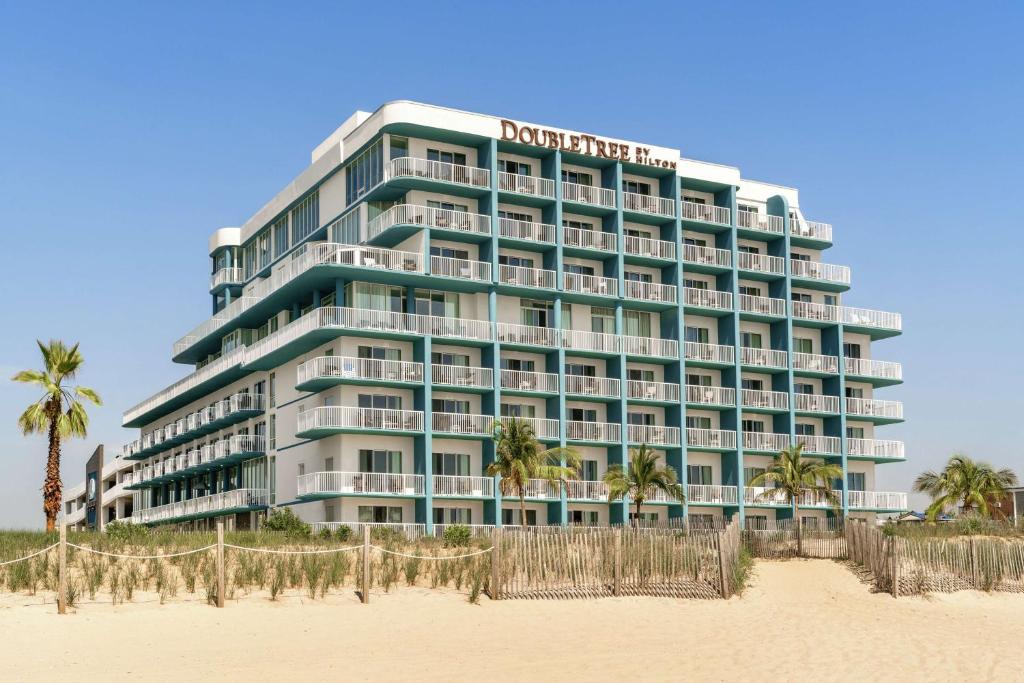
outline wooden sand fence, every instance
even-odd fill
[[[492,553],[491,596],[499,598],[576,598],[619,595],[643,595],[691,598],[730,597],[735,591],[735,578],[739,561],[740,535],[738,524],[734,522],[721,531],[690,532],[682,529],[658,528],[564,528],[552,530],[506,528],[492,536],[498,553]]]
[[[844,533],[844,520],[840,518],[819,519],[813,524],[805,524],[798,520],[784,520],[770,521],[762,526],[754,527],[749,525],[742,532],[743,544],[752,556],[761,558],[780,559],[799,557],[831,559],[845,559],[848,555],[847,543]],[[799,531],[801,538],[800,545],[796,539]]]

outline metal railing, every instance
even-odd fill
[[[796,411],[818,413],[839,413],[839,397],[832,395],[808,394],[799,393],[794,395],[794,406]]]
[[[297,476],[297,493],[299,497],[315,495],[331,495],[360,494],[414,496],[424,495],[424,475],[395,473],[331,471],[310,473]]]
[[[560,330],[553,328],[540,327],[510,323],[496,323],[498,342],[532,346],[559,347]]]
[[[790,233],[795,236],[831,242],[833,230],[831,224],[805,220],[794,217],[790,219]]]
[[[616,207],[615,198],[615,191],[602,187],[585,185],[562,181],[562,197],[563,201],[596,205],[612,208]]]
[[[569,227],[562,227],[564,246],[593,249],[605,251],[617,251],[617,237],[615,233],[606,232],[598,230],[591,230]]]
[[[389,228],[398,225],[416,225],[440,229],[479,234],[491,234],[490,216],[448,209],[408,204],[400,204],[390,208],[369,222],[367,226],[367,240],[372,239]]]
[[[783,275],[785,271],[785,260],[781,257],[740,251],[738,254],[738,269],[772,274]]]
[[[627,398],[634,400],[644,400],[674,402],[679,401],[680,393],[680,386],[675,383],[670,383],[636,380],[627,380]]]
[[[784,233],[784,220],[782,216],[769,215],[756,212],[739,210],[737,213],[737,226],[740,228],[780,235]]]
[[[698,362],[710,362],[728,364],[733,364],[735,360],[735,351],[733,346],[688,341],[684,343],[684,352],[686,360]]]
[[[602,377],[591,377],[565,374],[565,394],[611,398],[616,398],[620,396],[620,384],[618,379]]]
[[[726,310],[732,310],[732,293],[708,289],[701,289],[690,287],[683,287],[684,299],[684,303],[689,306]]]
[[[683,244],[683,260],[688,263],[695,264],[702,264],[725,268],[731,268],[732,262],[732,255],[730,250],[695,245],[691,244]]]
[[[317,429],[359,429],[389,431],[423,431],[423,412],[394,409],[364,408],[348,406],[325,406],[310,409],[299,413],[297,417],[297,432],[304,432]]]
[[[735,406],[735,389],[728,387],[710,386],[686,385],[685,390],[686,402],[693,404]]]
[[[675,260],[675,243],[663,240],[639,237],[630,235],[624,235],[624,251],[629,254],[668,260]]]
[[[903,492],[851,491],[847,492],[848,507],[860,509],[907,510],[907,494]]]
[[[430,272],[432,276],[451,277],[489,282],[492,280],[491,273],[491,263],[482,261],[477,261],[432,255],[430,259]]]
[[[423,536],[425,532],[425,525],[418,523],[387,522],[323,521],[310,522],[313,533],[318,534],[325,529],[335,532],[345,527],[351,531],[354,538],[360,538],[364,528],[370,528],[371,530],[384,529],[403,534],[407,537],[414,538]]]
[[[846,414],[863,417],[875,417],[887,419],[903,419],[903,405],[901,401],[856,398],[847,397],[846,402]]]
[[[844,357],[845,374],[857,376],[891,380],[902,381],[902,365],[896,362]]]
[[[742,312],[775,317],[785,317],[786,313],[786,301],[783,299],[759,296],[755,296],[744,294],[739,294],[739,308]]]
[[[210,281],[210,290],[215,289],[221,286],[237,284],[241,284],[244,281],[242,268],[234,267],[226,267],[219,269],[212,274]]]
[[[792,355],[794,371],[795,370],[833,374],[838,372],[838,357],[834,356],[806,353],[795,352]]]
[[[494,418],[490,415],[468,414],[440,412],[433,412],[432,417],[432,432],[439,433],[477,435],[490,435],[492,431]]]
[[[735,450],[737,445],[736,432],[725,430],[697,428],[689,427],[685,429],[686,435],[686,446],[694,448],[706,448],[726,450]]]
[[[484,367],[456,366],[452,365],[432,364],[431,369],[433,384],[437,385],[488,388],[493,388],[493,369]]]
[[[570,292],[614,297],[618,296],[617,279],[592,275],[565,272],[563,276],[563,287],[565,291]]]
[[[731,212],[729,208],[697,203],[683,198],[681,205],[681,211],[683,219],[727,226],[731,224]]]
[[[675,204],[674,200],[651,195],[645,195],[629,192],[623,192],[623,210],[653,214],[668,217],[675,217]]]
[[[570,420],[566,422],[566,438],[570,440],[597,442],[619,443],[621,439],[621,425],[617,423],[608,423]]]
[[[674,303],[677,301],[677,289],[675,285],[636,281],[637,280],[625,280],[624,283],[625,288],[624,297],[632,299],[661,302]]]
[[[676,446],[680,445],[680,430],[678,427],[655,425],[645,425],[627,424],[627,439],[630,443],[654,445],[661,445]]]
[[[905,459],[905,446],[903,441],[857,438],[847,438],[847,455],[861,457],[871,457],[901,459]]]
[[[743,435],[743,445],[745,449],[776,452],[780,451],[790,446],[790,436],[787,434],[775,433],[745,432]]]
[[[498,221],[499,231],[499,236],[513,239],[539,242],[553,244],[556,240],[555,226],[550,224],[499,217]]]
[[[773,410],[788,410],[789,406],[789,394],[785,392],[748,389],[741,389],[741,396],[742,406],[746,408],[757,408]]]
[[[492,497],[494,492],[494,481],[493,477],[450,475],[440,475],[434,474],[432,478],[432,488],[434,497]]]
[[[851,281],[851,272],[849,266],[844,266],[803,260],[791,259],[791,277],[849,285]]]
[[[510,192],[551,198],[555,198],[555,184],[553,180],[545,178],[504,172],[498,172],[498,191]]]
[[[602,501],[608,501],[608,489],[603,481],[573,480],[567,481],[567,498],[571,500]]]
[[[737,504],[737,486],[728,485],[688,484],[687,489],[687,502],[691,504],[712,504],[733,505]]]
[[[544,373],[528,371],[501,369],[501,387],[505,389],[554,393],[558,393],[558,373]],[[567,377],[567,393],[568,391],[568,375]]]
[[[490,173],[488,169],[460,165],[414,157],[400,157],[390,160],[385,170],[385,181],[394,178],[412,177],[483,188],[488,188],[490,184]]]
[[[590,351],[610,353],[619,353],[621,349],[621,337],[614,334],[593,332],[582,330],[561,330],[561,344],[567,350]]]
[[[190,499],[144,509],[135,510],[132,516],[132,522],[147,524],[172,521],[177,519],[200,516],[230,510],[267,506],[269,493],[264,489],[236,489],[209,495]]]
[[[679,357],[678,342],[673,339],[665,339],[654,337],[644,337],[628,335],[622,335],[621,340],[623,353],[629,356],[641,356],[677,359]]]
[[[549,270],[507,265],[499,265],[499,282],[505,284],[550,289],[554,289],[556,285],[556,272]]]
[[[841,453],[841,440],[837,437],[825,436],[813,435],[815,436],[801,435],[796,436],[796,443],[804,445],[804,451],[809,454],[815,454],[838,455]]]
[[[783,368],[787,368],[787,352],[778,350],[754,348],[750,347],[741,347],[741,365],[764,367]]]
[[[414,383],[423,382],[423,363],[414,362],[335,356],[325,356],[311,359],[299,365],[297,369],[297,385],[320,379],[353,379],[373,381],[408,382]]]

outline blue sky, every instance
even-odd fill
[[[103,394],[105,407],[93,410],[90,437],[64,447],[66,484],[81,480],[84,460],[97,442],[116,450],[133,435],[120,427],[121,411],[188,372],[169,360],[172,341],[208,316],[206,238],[218,226],[240,224],[306,166],[310,150],[356,109],[371,110],[389,99],[413,99],[678,148],[688,157],[739,166],[745,177],[799,187],[806,216],[835,224],[835,245],[825,260],[853,266],[854,285],[845,303],[903,312],[905,335],[876,344],[875,357],[903,362],[907,383],[884,394],[905,401],[908,422],[884,431],[907,442],[908,462],[879,467],[880,490],[908,490],[914,475],[959,450],[1023,472],[1019,350],[1023,329],[1015,279],[1024,255],[1019,197],[1024,59],[1019,51],[1022,6],[996,3],[700,3],[530,3],[294,4],[0,3],[0,197],[4,261],[0,281],[9,309],[0,342],[0,375],[39,365],[36,337],[80,341],[87,363],[80,380]],[[19,435],[14,420],[35,393],[5,381],[0,388],[0,527],[40,526],[44,442]]]

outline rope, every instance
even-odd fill
[[[225,544],[225,548],[233,548],[238,550],[272,554],[299,555],[325,554],[329,553],[344,552],[363,548],[362,545],[340,548],[317,549],[311,550],[281,550],[241,546],[230,544]]]
[[[34,557],[42,554],[58,546],[58,542],[49,546],[27,556],[8,561],[0,562],[0,567],[12,564],[30,559]]]
[[[434,560],[448,560],[461,559],[478,555],[485,553],[491,552],[493,548],[489,548],[462,555],[454,556],[428,556],[414,555],[388,550],[379,546],[370,546],[379,550],[384,553],[390,554],[401,557],[413,559]]]
[[[162,559],[183,556],[203,552],[216,547],[216,545],[212,544],[201,548],[175,553],[159,555],[133,555],[113,553],[101,551],[87,547],[80,546],[69,542],[68,546],[84,551],[100,555],[122,559]]]

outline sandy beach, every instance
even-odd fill
[[[1021,680],[1024,676],[1024,654],[1019,641],[1024,628],[1024,596],[970,592],[895,600],[886,594],[873,594],[847,567],[827,560],[757,562],[752,583],[744,595],[727,601],[632,598],[563,601],[535,600],[468,603],[464,594],[415,588],[373,594],[370,606],[361,605],[353,593],[314,601],[295,595],[276,602],[251,594],[217,611],[196,599],[160,606],[152,595],[137,596],[133,605],[85,604],[64,618],[36,598],[7,596],[0,608],[0,648],[7,680],[51,680],[58,676],[83,680],[275,680],[327,675],[353,680],[397,681],[486,680],[591,680],[640,676],[645,680],[732,680],[754,676],[773,681],[873,680]]]

